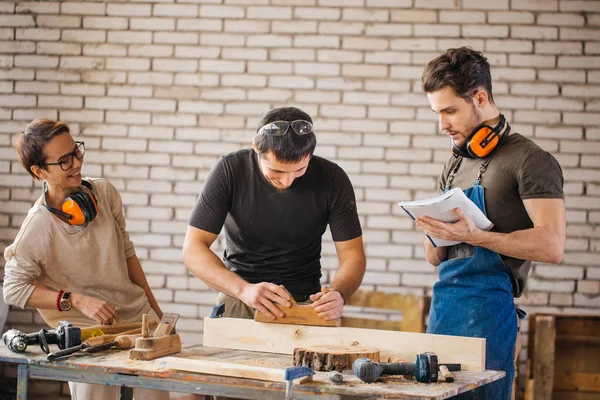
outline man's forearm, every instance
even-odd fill
[[[208,248],[204,248],[193,252],[186,252],[184,255],[184,264],[194,275],[200,279],[210,287],[216,290],[237,298],[247,282],[236,274],[228,270],[216,254]]]
[[[509,234],[481,231],[471,240],[468,243],[474,246],[484,247],[503,255],[519,259],[559,264],[562,260],[564,252],[564,243],[561,238],[548,232],[542,227],[536,227],[529,229],[516,231]]]
[[[346,261],[341,263],[331,283],[331,289],[334,290],[339,291],[345,302],[360,286],[364,276],[366,264],[358,259],[354,261]]]

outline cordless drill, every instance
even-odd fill
[[[426,352],[417,355],[414,363],[409,362],[393,363],[383,363],[375,362],[367,358],[360,358],[354,361],[352,368],[355,375],[363,381],[367,383],[375,382],[382,375],[414,375],[416,380],[423,383],[438,382],[438,372],[439,368],[437,355],[432,352]]]
[[[77,327],[72,326],[72,324],[66,321],[60,321],[57,328],[50,330],[42,329],[36,333],[25,334],[15,329],[9,330],[2,335],[2,339],[7,348],[16,353],[24,353],[28,345],[39,344],[41,349],[47,354],[51,351],[47,345],[56,344],[61,350],[81,344],[81,329]]]

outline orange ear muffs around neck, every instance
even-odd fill
[[[98,213],[97,202],[92,185],[86,181],[82,181],[82,185],[89,189],[90,193],[80,190],[68,196],[64,201],[60,210],[55,209],[47,205],[46,200],[46,184],[44,181],[44,205],[49,211],[66,219],[69,224],[74,225],[83,225],[94,220]]]
[[[452,141],[452,151],[455,156],[459,156],[467,158],[486,158],[498,145],[502,143],[499,136],[500,132],[504,129],[506,122],[504,115],[500,114],[499,122],[493,127],[483,124],[474,129],[467,141],[465,148],[460,148],[454,145]]]

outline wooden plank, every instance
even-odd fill
[[[268,323],[289,324],[320,326],[328,326],[332,327],[337,326],[341,326],[341,319],[331,320],[326,320],[320,317],[311,305],[302,305],[294,304],[290,307],[285,307],[276,303],[277,307],[285,314],[284,317],[278,317],[273,321],[258,311],[255,311],[254,320],[260,322]]]
[[[405,295],[394,293],[387,293],[375,291],[371,291],[357,290],[346,303],[347,305],[388,310],[397,310],[402,311],[403,319],[401,325],[403,331],[418,332],[425,332],[425,316],[429,308],[429,303],[427,298],[419,296]]]
[[[555,350],[556,331],[555,326],[555,317],[551,316],[537,315],[535,323],[535,332],[533,353],[534,355],[532,366],[533,390],[532,398],[539,400],[552,400],[554,372]]]
[[[556,317],[556,327],[557,335],[574,335],[579,336],[600,337],[600,317],[589,315],[561,315]]]
[[[553,400],[598,400],[598,394],[596,393],[585,392],[559,391],[553,391]]]
[[[246,365],[210,360],[169,357],[165,357],[161,359],[161,366],[171,369],[208,374],[261,380],[266,381],[281,382],[285,382],[285,369],[280,369],[250,365]],[[312,380],[312,377],[302,377],[293,382],[301,383]]]
[[[204,346],[285,354],[293,354],[293,348],[322,345],[358,345],[374,347],[380,349],[382,359],[393,354],[407,360],[413,360],[417,354],[433,350],[438,356],[440,363],[461,363],[465,371],[485,371],[485,339],[420,333],[387,331],[342,327],[322,327],[297,325],[265,324],[251,320],[227,318],[204,318]]]
[[[347,327],[351,327],[369,329],[390,330],[401,331],[405,331],[403,322],[397,321],[381,320],[361,318],[347,317],[342,317],[342,326]]]
[[[568,373],[556,372],[554,375],[554,390],[563,390],[585,392],[595,392],[600,393],[600,373]]]

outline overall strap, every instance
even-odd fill
[[[463,158],[462,156],[458,156],[458,161],[456,165],[452,170],[449,175],[448,175],[444,192],[446,192],[450,190],[453,179],[459,168],[462,162]]]
[[[480,185],[482,176],[485,171],[492,160],[497,153],[500,148],[502,143],[500,143],[493,151],[489,158],[484,162],[480,168],[475,181],[473,185]],[[504,134],[503,135],[503,139],[507,137],[510,133],[511,127],[507,123],[507,128]]]

